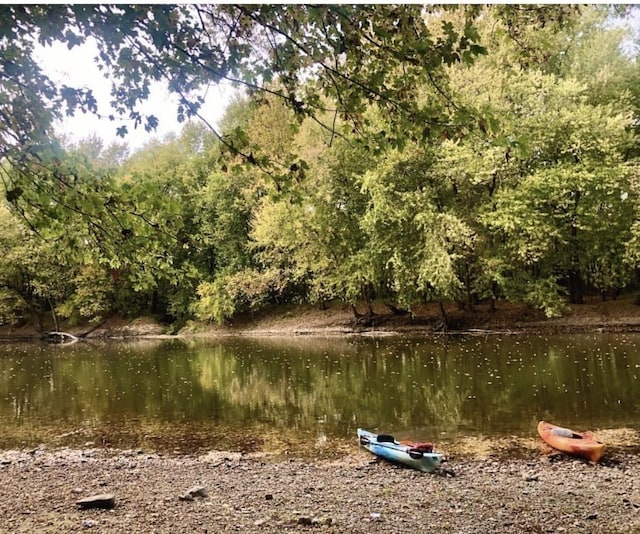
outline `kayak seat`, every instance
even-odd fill
[[[425,452],[429,453],[433,452],[433,444],[429,442],[421,442],[419,443],[414,443],[413,447],[421,452]]]
[[[411,440],[400,440],[400,444],[408,446],[415,450],[419,451],[423,453],[433,453],[433,443],[429,442],[415,442]]]
[[[394,437],[390,435],[380,434],[378,434],[376,439],[378,443],[383,443],[388,442],[386,443],[391,443],[395,442],[395,441]]]
[[[551,434],[563,437],[578,439],[582,438],[582,436],[578,434],[572,433],[574,432],[569,429],[563,428],[555,428],[551,430]]]

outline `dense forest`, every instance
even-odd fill
[[[640,287],[640,186],[639,163],[640,73],[636,59],[636,38],[627,23],[635,12],[607,6],[322,6],[180,6],[149,7],[61,6],[3,6],[0,27],[0,107],[3,144],[0,167],[0,324],[17,324],[47,316],[73,322],[98,321],[106,316],[153,314],[178,326],[191,319],[224,322],[241,313],[273,304],[344,302],[368,311],[375,300],[406,313],[426,302],[456,302],[470,310],[479,302],[524,302],[555,317],[567,302],[579,304],[590,294],[610,298]],[[102,65],[113,79],[114,124],[123,142],[107,146],[97,136],[71,143],[55,134],[54,123],[66,114],[97,111],[90,88],[53,87],[31,57],[36,42],[66,41],[72,48],[90,37],[98,40]],[[136,112],[152,80],[166,79],[182,100],[176,112],[185,121],[183,130],[130,153],[126,143],[127,125],[152,130],[156,119]],[[193,88],[223,80],[233,81],[239,91],[218,126],[209,124],[190,95]]]

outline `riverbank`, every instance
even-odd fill
[[[191,322],[179,329],[174,326],[162,324],[151,316],[132,319],[111,317],[96,325],[60,325],[59,330],[88,339],[244,336],[273,336],[394,335],[429,335],[447,333],[489,334],[611,332],[640,332],[640,307],[633,296],[609,301],[593,298],[580,305],[567,305],[562,317],[548,319],[541,313],[524,304],[501,302],[492,311],[487,304],[477,305],[472,311],[461,309],[452,302],[445,307],[447,320],[445,324],[438,304],[429,304],[416,308],[413,315],[399,314],[384,304],[378,303],[373,306],[374,315],[368,316],[355,316],[352,309],[345,304],[333,303],[323,308],[309,305],[281,305],[242,315],[225,325]],[[17,341],[33,341],[44,337],[32,325],[27,324],[20,327],[0,326],[0,340]],[[45,331],[53,331],[53,327],[44,323]]]
[[[426,474],[376,461],[372,455],[354,445],[351,452],[313,461],[260,454],[213,451],[199,457],[173,457],[138,451],[116,451],[92,449],[5,451],[0,454],[0,533],[53,533],[85,530],[110,533],[277,532],[390,532],[514,533],[519,532],[631,532],[640,530],[640,457],[621,447],[610,449],[601,463],[594,465],[562,455],[549,455],[532,441],[522,457],[506,459],[489,454],[474,455],[453,453],[441,474]],[[112,494],[116,507],[110,510],[81,509],[76,501],[98,494]]]
[[[635,298],[629,297],[606,301],[598,298],[587,299],[582,305],[567,305],[561,317],[549,319],[526,304],[501,302],[492,310],[487,303],[475,306],[473,310],[460,309],[454,302],[445,305],[446,323],[443,319],[439,305],[435,303],[428,304],[415,308],[414,315],[394,313],[387,305],[378,303],[373,306],[374,315],[355,317],[351,308],[343,304],[334,304],[324,309],[308,306],[281,306],[242,316],[225,326],[195,324],[182,330],[182,334],[211,336],[220,335],[386,335],[400,334],[427,335],[446,333],[457,333],[488,334],[609,332],[640,332],[640,309]]]

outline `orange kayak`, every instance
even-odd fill
[[[537,428],[538,432],[544,441],[557,450],[576,456],[583,458],[591,462],[598,462],[602,456],[605,450],[605,445],[595,435],[590,432],[586,432],[582,433],[548,423],[544,421],[540,421]]]

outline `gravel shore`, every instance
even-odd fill
[[[640,532],[640,456],[622,449],[608,453],[600,464],[594,465],[562,455],[531,449],[521,458],[501,459],[493,456],[450,458],[443,472],[426,474],[380,462],[361,448],[332,459],[289,459],[279,456],[213,451],[200,456],[174,457],[139,451],[114,451],[99,449],[42,449],[0,452],[0,533],[108,532],[113,533],[322,532],[454,532],[458,533],[547,532]],[[81,509],[76,501],[98,494],[111,494],[116,498],[113,510]]]

